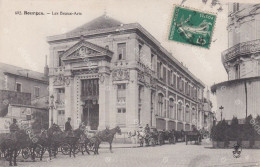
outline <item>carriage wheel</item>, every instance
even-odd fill
[[[4,150],[3,155],[4,153],[4,157],[8,162],[10,159],[10,157],[8,153],[8,150]]]
[[[27,146],[26,148],[23,148],[22,151],[22,156],[24,159],[28,159],[30,156],[30,150]]]
[[[94,144],[95,143],[88,143],[87,146],[87,150],[93,152],[95,151]]]
[[[75,154],[77,154],[79,152],[85,152],[85,144],[83,143],[78,143],[76,146]]]
[[[38,158],[42,157],[41,156],[43,146],[39,144],[38,144],[35,149],[35,156]],[[44,147],[43,151],[43,155],[44,154],[46,150]]]
[[[67,143],[62,143],[61,146],[61,152],[65,155],[69,155],[71,146]]]
[[[151,145],[154,147],[156,143],[155,142],[154,138],[151,138]]]
[[[76,147],[74,153],[76,154],[80,152],[80,150],[81,152],[83,148],[81,147],[83,147],[82,144],[78,143],[74,146]],[[72,151],[73,151],[73,150],[72,149]]]

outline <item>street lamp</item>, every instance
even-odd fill
[[[50,102],[49,107],[51,111],[51,127],[53,124],[53,109],[55,108],[54,103],[54,97],[52,94],[50,97]]]
[[[222,120],[222,110],[225,108],[221,105],[219,108],[221,111],[221,122]]]

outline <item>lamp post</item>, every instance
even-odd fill
[[[54,97],[52,94],[50,97],[50,102],[49,107],[51,111],[51,127],[53,124],[53,110],[55,106],[54,105]]]
[[[221,105],[219,108],[221,111],[221,122],[222,120],[222,110],[225,108]]]

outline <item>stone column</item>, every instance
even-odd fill
[[[110,84],[110,79],[108,75],[104,73],[100,75],[99,80],[99,101],[98,99],[99,105],[99,125],[98,129],[105,129],[105,127],[109,125],[109,97],[110,87],[109,82]],[[109,128],[114,128],[112,127],[111,127]]]
[[[130,70],[130,75],[129,84],[128,82],[126,93],[127,93],[126,98],[126,126],[131,129],[132,128],[136,128],[138,124],[138,90],[137,75],[137,71],[135,70]]]
[[[74,110],[73,105],[74,95],[74,91],[73,93],[74,88],[73,79],[72,81],[69,77],[68,79],[69,81],[67,82],[71,82],[69,84],[65,84],[65,108],[64,106],[65,110],[65,120],[66,122],[68,117],[72,118],[73,116],[72,111]],[[76,128],[76,124],[75,124],[76,122],[75,118],[73,118],[71,123],[74,129]]]

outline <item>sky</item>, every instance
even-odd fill
[[[199,48],[174,42],[168,40],[169,28],[173,13],[174,5],[180,5],[182,0],[98,0],[86,0],[82,1],[78,0],[25,0],[21,1],[7,0],[0,0],[0,62],[6,63],[36,71],[42,72],[45,64],[45,56],[49,54],[49,46],[46,41],[46,37],[65,33],[78,27],[102,15],[106,12],[108,16],[113,18],[125,24],[137,22],[140,24],[158,40],[175,58],[181,62],[198,78],[210,89],[213,84],[227,80],[227,74],[221,61],[221,52],[227,49],[227,32],[226,28],[227,24],[227,1],[221,1],[223,12],[218,12],[219,5],[211,7],[210,0],[205,4],[200,0],[186,0],[182,5],[192,8],[198,9],[205,12],[209,11],[217,14],[217,18],[212,40],[213,40],[210,49]],[[15,11],[44,12],[80,12],[83,14],[78,16],[46,15],[42,16],[26,15],[15,15]],[[215,98],[212,94],[211,99],[213,102],[213,110],[217,110]]]

